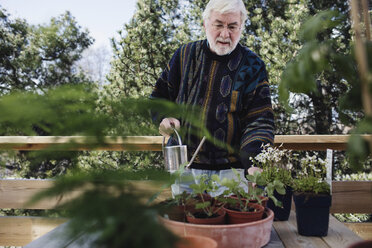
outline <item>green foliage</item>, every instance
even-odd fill
[[[61,209],[66,210],[67,217],[71,218],[68,224],[68,235],[75,237],[77,233],[82,233],[98,235],[94,243],[94,247],[145,247],[151,244],[151,247],[173,247],[178,238],[157,221],[156,216],[157,211],[154,207],[143,203],[148,194],[140,190],[133,185],[130,181],[137,180],[152,180],[161,183],[169,183],[170,176],[166,173],[154,170],[147,170],[134,172],[130,172],[118,170],[96,170],[88,173],[76,171],[70,175],[57,179],[53,187],[41,193],[34,197],[33,201],[66,195],[77,190],[81,190],[82,194],[76,198],[71,198],[61,205]]]
[[[330,194],[330,188],[329,184],[323,181],[321,182],[320,183],[319,178],[312,176],[307,176],[309,177],[304,177],[299,179],[295,179],[294,181],[294,185],[293,187],[295,191],[302,192],[308,192],[317,194],[322,193]]]
[[[74,69],[74,63],[79,60],[84,49],[88,48],[92,44],[92,40],[87,31],[82,31],[80,26],[78,26],[73,16],[68,12],[56,18],[51,19],[50,24],[35,26],[28,25],[26,21],[17,19],[12,20],[4,10],[0,10],[0,33],[1,37],[0,42],[0,71],[2,76],[0,78],[0,94],[7,94],[13,91],[26,90],[33,90],[44,91],[45,88],[57,85],[82,83],[87,81],[84,75],[77,74]]]
[[[261,176],[268,182],[273,182],[277,180],[281,182],[286,186],[291,187],[293,182],[292,172],[291,171],[293,167],[293,163],[297,162],[298,155],[293,153],[291,150],[284,149],[276,147],[272,147],[269,143],[268,145],[263,146],[260,154],[256,155],[256,157],[250,159],[252,162],[253,166],[257,167],[262,168]]]
[[[252,175],[247,175],[247,180],[256,185],[255,187],[251,187],[247,190],[252,191],[253,197],[247,199],[255,199],[259,201],[260,202],[261,201],[261,197],[259,196],[266,196],[268,197],[274,202],[275,206],[282,206],[282,202],[281,202],[275,198],[274,193],[275,191],[280,194],[283,195],[286,193],[285,189],[285,185],[278,179],[271,180],[266,177],[264,173],[261,173],[257,171]]]
[[[51,19],[49,23],[36,26],[29,25],[25,20],[11,18],[4,9],[0,9],[0,95],[6,95],[15,92],[21,93],[17,97],[13,96],[6,100],[7,104],[2,101],[2,112],[1,135],[51,135],[51,132],[62,128],[57,126],[65,125],[68,118],[67,111],[65,116],[60,118],[62,122],[49,127],[47,120],[57,112],[61,104],[67,104],[72,107],[67,98],[60,102],[56,102],[49,108],[50,112],[37,109],[44,107],[45,102],[39,102],[38,96],[27,96],[28,101],[22,99],[22,92],[27,91],[49,94],[46,89],[61,85],[91,83],[84,74],[77,73],[75,64],[81,58],[83,50],[89,47],[93,41],[87,30],[82,30],[72,15],[68,12],[60,16]],[[65,172],[72,164],[71,156],[75,158],[76,154],[58,153],[58,160],[35,159],[33,154],[26,152],[20,152],[12,157],[7,154],[2,154],[8,167],[17,169],[17,173],[24,177],[41,177],[54,176]],[[68,122],[67,128],[73,128],[77,125],[85,125],[86,129],[90,128],[89,122],[82,123],[83,117],[76,116]],[[34,124],[30,125],[26,120],[34,116]],[[5,124],[6,119],[11,119],[15,126]],[[48,97],[60,98],[60,96],[53,96]],[[86,108],[92,107],[88,103]]]
[[[257,200],[261,205],[262,197],[266,196],[273,200],[275,205],[280,206],[281,202],[278,201],[274,195],[274,191],[276,191],[280,194],[285,194],[285,189],[283,183],[277,180],[272,181],[268,181],[263,177],[261,173],[257,171],[252,175],[247,175],[247,180],[243,180],[240,175],[233,169],[236,179],[230,179],[224,178],[221,180],[218,178],[214,178],[214,180],[223,186],[227,188],[224,193],[226,196],[231,195],[235,195],[236,199],[232,203],[238,207],[241,211],[245,212],[249,210],[249,205],[248,207],[249,200]],[[255,183],[255,186],[251,185]],[[247,188],[248,190],[244,189]]]
[[[0,124],[1,130],[6,130],[7,135],[36,135],[35,126],[39,132],[47,133],[54,136],[74,136],[79,135],[86,136],[86,141],[92,149],[106,143],[105,136],[110,136],[114,139],[118,136],[129,136],[137,134],[145,135],[149,133],[155,133],[158,129],[153,125],[140,125],[131,116],[138,116],[150,122],[151,118],[150,112],[155,112],[161,115],[174,116],[179,119],[186,118],[195,128],[195,134],[199,131],[209,139],[210,135],[200,124],[198,110],[194,112],[185,106],[159,100],[125,98],[119,102],[105,99],[105,104],[109,111],[98,111],[98,94],[87,85],[65,86],[50,89],[42,94],[31,92],[16,93],[5,95],[0,98]],[[76,144],[71,142],[63,145],[53,145],[42,151],[27,153],[28,160],[26,174],[32,176],[28,172],[35,171],[33,176],[42,174],[41,168],[52,170],[57,167],[57,161],[67,157],[72,164],[59,164],[60,169],[65,173],[69,167],[77,167],[79,152],[71,152]],[[101,164],[96,160],[89,160],[93,168],[102,166],[102,162],[116,168],[125,161],[131,161],[134,167],[155,166],[155,160],[159,168],[160,154],[153,154],[149,157],[143,154],[142,161],[138,161],[141,157],[137,158],[132,154],[122,159],[116,155],[112,159],[102,158]],[[85,168],[84,157],[79,160],[81,166]],[[46,164],[44,159],[48,159],[51,163]],[[51,173],[55,175],[59,173]]]
[[[367,116],[363,118],[363,114],[360,114],[363,110],[361,103],[361,81],[356,66],[355,57],[352,50],[344,52],[337,47],[338,41],[336,37],[338,27],[348,21],[345,16],[336,11],[325,11],[311,18],[303,25],[302,34],[305,43],[295,60],[287,65],[280,84],[280,96],[283,102],[289,106],[287,102],[289,98],[290,92],[304,93],[314,97],[320,93],[316,90],[319,88],[318,76],[326,73],[330,73],[340,76],[343,83],[346,87],[338,107],[341,118],[346,125],[357,125],[352,133],[357,134],[352,136],[348,147],[348,151],[351,163],[354,169],[361,169],[361,163],[368,158],[370,151],[368,144],[359,134],[372,133],[372,118]],[[318,40],[321,35],[328,32],[332,34],[331,39],[323,40]],[[367,41],[366,46],[367,52],[371,51],[371,44]],[[368,64],[371,65],[371,58],[368,58]],[[372,90],[369,94],[372,95]]]
[[[219,185],[216,182],[216,176],[218,175],[213,175],[213,180],[208,179],[208,175],[202,175],[197,178],[198,183],[193,184],[189,185],[192,190],[192,194],[197,200],[195,203],[195,209],[200,209],[209,217],[211,217],[223,208],[224,204],[222,204],[224,197],[223,195],[216,195],[217,190],[219,189]],[[192,212],[188,212],[187,215],[192,215]]]
[[[137,10],[130,22],[124,26],[124,30],[119,30],[120,39],[112,41],[114,53],[114,58],[112,64],[112,70],[107,79],[112,83],[105,88],[107,95],[117,98],[129,96],[133,97],[148,96],[151,92],[153,86],[160,74],[162,69],[166,66],[177,46],[181,44],[179,39],[181,32],[178,32],[176,26],[182,22],[180,18],[180,8],[179,1],[161,0],[163,1],[143,0],[139,0],[137,4]]]
[[[318,194],[319,193],[323,193],[330,194],[330,185],[325,181],[326,171],[325,165],[325,161],[315,155],[311,156],[310,157],[307,153],[306,156],[300,160],[301,166],[302,171],[297,172],[296,177],[293,182],[293,190],[299,192],[306,192]]]
[[[332,40],[320,41],[317,38],[320,33],[328,29],[333,28],[340,24],[341,21],[338,12],[330,11],[326,12],[322,12],[305,22],[301,30],[301,36],[305,43],[301,49],[295,60],[287,65],[282,77],[279,90],[280,96],[283,102],[286,104],[289,97],[289,92],[302,93],[308,94],[313,93],[317,94],[317,75],[325,70],[330,70],[332,64],[328,61],[337,54],[332,48]]]

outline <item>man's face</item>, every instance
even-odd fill
[[[212,11],[208,20],[205,21],[203,25],[204,26],[211,51],[219,55],[224,55],[228,54],[234,50],[238,43],[240,39],[241,35],[241,15],[240,11],[225,13],[223,14],[219,12]]]

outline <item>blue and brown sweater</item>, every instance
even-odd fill
[[[215,145],[218,143],[211,141],[205,142],[191,168],[216,170],[232,168],[248,168],[250,164],[249,157],[260,153],[262,143],[273,143],[274,135],[274,120],[267,74],[264,62],[255,54],[247,48],[239,44],[229,55],[220,56],[211,52],[207,44],[207,40],[202,40],[183,45],[177,50],[158,80],[150,98],[163,98],[181,104],[200,107],[201,119],[202,123],[208,130],[215,140],[221,141],[228,146]],[[193,154],[200,141],[200,137],[193,135],[187,120],[181,120],[181,126],[188,128],[186,134],[183,138],[183,143],[187,144],[189,151],[189,156]]]

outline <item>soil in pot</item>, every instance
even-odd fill
[[[289,218],[291,209],[292,201],[292,197],[293,191],[291,187],[286,187],[286,194],[282,195],[280,194],[276,191],[274,191],[274,194],[275,198],[282,202],[282,207],[277,206],[276,207],[274,203],[270,198],[267,203],[267,207],[274,211],[274,221],[287,221]]]
[[[225,206],[224,208],[226,211],[227,219],[227,223],[230,224],[236,224],[252,222],[254,221],[261,220],[263,216],[264,210],[265,209],[262,205],[254,203],[248,203],[249,209],[249,211],[245,212],[242,211],[235,206]]]
[[[332,198],[331,195],[323,194],[316,194],[302,193],[294,192],[293,196],[296,208],[296,217],[298,232],[300,235],[307,236],[327,236],[328,232],[330,207]]]
[[[199,211],[195,210],[192,214],[192,217],[191,215],[187,215],[186,218],[187,222],[195,224],[206,224],[213,225],[226,224],[226,212],[224,209],[220,209],[217,213],[211,216],[209,216],[203,212],[198,210]]]

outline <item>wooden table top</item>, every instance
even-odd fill
[[[331,215],[330,216],[329,224],[328,235],[324,237],[311,237],[303,236],[298,234],[297,229],[296,216],[295,211],[292,210],[288,221],[274,221],[273,226],[276,231],[282,242],[284,247],[292,247],[323,248],[321,247],[330,248],[347,248],[349,245],[357,242],[363,240],[363,239],[356,234],[341,222]]]
[[[294,211],[292,211],[288,221],[275,221],[272,229],[270,242],[263,248],[282,248],[286,247],[291,248],[303,247],[316,248],[328,247],[335,248],[346,248],[351,244],[363,240],[361,238],[332,216],[330,216],[329,230],[327,237],[308,237],[299,235],[297,232],[296,220]],[[41,247],[48,248],[64,247],[69,248],[81,248],[90,247],[90,243],[94,241],[96,237],[86,235],[78,234],[75,239],[65,239],[62,234],[69,223],[66,222],[39,238],[24,246],[24,248],[37,248]]]

